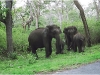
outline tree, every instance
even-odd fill
[[[27,0],[26,5],[26,9],[24,13],[28,12],[27,13],[26,15],[25,13],[24,16],[27,15],[28,15],[28,19],[23,23],[23,28],[27,28],[26,27],[27,24],[29,29],[31,23],[33,20],[34,19],[36,24],[36,28],[40,27],[39,26],[39,20],[40,14],[40,10],[42,6],[42,0]],[[21,19],[25,18],[23,17],[23,15],[19,15],[23,18]]]
[[[89,48],[91,45],[91,40],[89,30],[87,22],[85,16],[84,11],[82,7],[77,0],[74,0],[74,3],[78,9],[79,9],[81,18],[83,22],[84,27],[86,36],[86,38],[88,46]]]
[[[94,5],[96,10],[97,16],[97,20],[99,20],[100,18],[100,0],[98,0],[98,2],[95,0],[94,1]]]
[[[27,25],[29,30],[31,23],[33,20],[33,15],[31,3],[29,3],[29,0],[27,0],[27,5],[29,8],[29,16],[28,20],[24,23],[23,24],[23,28],[26,29],[26,25]],[[24,17],[21,15],[23,19],[23,23],[25,21]]]
[[[12,9],[12,5],[13,1],[11,0],[9,1],[5,0],[6,6],[6,12],[4,13],[6,13],[5,17],[3,16],[4,12],[2,9],[1,4],[2,2],[0,0],[0,11],[2,11],[0,14],[0,21],[4,23],[6,27],[6,32],[7,46],[7,56],[10,56],[12,54],[13,50],[12,37],[12,12],[11,14]]]
[[[42,1],[40,0],[33,0],[33,2],[32,0],[30,4],[33,9],[34,12],[33,12],[36,22],[36,28],[40,27],[39,26],[38,22],[39,23],[40,11],[40,9]]]
[[[60,24],[60,29],[62,26],[63,14],[63,2],[65,1],[61,0],[56,1],[58,0],[55,1],[56,6],[54,7],[56,7],[56,11],[58,14],[58,16]]]

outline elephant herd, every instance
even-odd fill
[[[46,53],[46,58],[48,58],[52,53],[52,48],[51,41],[52,43],[52,38],[55,38],[56,40],[56,45],[55,43],[56,47],[56,54],[61,54],[63,53],[64,45],[64,41],[62,41],[62,38],[61,40],[60,35],[62,32],[59,26],[55,25],[49,25],[43,28],[38,28],[32,31],[29,36],[28,38],[29,46],[28,51],[32,51],[32,53],[36,55],[36,60],[38,57],[36,50],[39,48],[45,48],[45,53],[46,51],[45,55]],[[65,28],[64,28],[63,32],[65,35],[65,42],[68,47],[68,50],[72,50],[71,49],[75,52],[77,51],[77,46],[79,50],[79,52],[83,52],[85,47],[85,37],[76,30],[78,29],[74,26],[70,26]]]

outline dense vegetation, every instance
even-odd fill
[[[57,55],[55,53],[55,39],[53,39],[52,44],[53,53],[52,54],[50,58],[46,59],[45,56],[45,52],[44,48],[42,49],[38,49],[37,51],[39,58],[39,60],[35,60],[35,58],[33,54],[27,52],[28,42],[28,37],[31,31],[35,29],[36,28],[35,25],[36,23],[34,19],[32,21],[29,29],[28,30],[27,26],[25,30],[22,26],[22,23],[26,22],[27,18],[31,15],[29,13],[30,11],[28,7],[28,5],[24,10],[22,7],[14,9],[13,9],[12,13],[13,19],[14,24],[12,28],[13,46],[14,51],[12,55],[11,59],[6,57],[7,48],[6,35],[6,29],[4,24],[0,22],[0,73],[3,74],[34,74],[44,72],[55,71],[61,69],[68,69],[77,67],[83,64],[87,64],[91,62],[93,62],[100,59],[100,21],[99,22],[96,18],[96,15],[92,13],[90,9],[94,10],[93,12],[95,12],[95,9],[93,7],[93,3],[90,7],[89,5],[85,11],[86,16],[89,29],[91,37],[92,47],[87,47],[86,45],[85,52],[83,53],[75,53],[72,51],[69,52],[65,49],[67,49],[67,46],[65,46],[64,51],[65,54],[61,54]],[[77,27],[78,31],[83,34],[85,35],[84,28],[83,24],[80,17],[77,16],[79,16],[79,12],[75,7],[72,2],[72,0],[71,1],[67,1],[64,5],[66,5],[66,7],[64,10],[63,8],[63,19],[61,23],[59,19],[57,18],[62,16],[61,15],[59,16],[57,15],[59,14],[62,9],[58,6],[60,8],[51,9],[49,10],[50,7],[46,8],[45,9],[46,4],[48,7],[49,3],[50,2],[44,3],[44,5],[40,7],[42,15],[41,17],[39,14],[39,23],[38,21],[39,27],[44,27],[49,24],[56,24],[61,27],[62,32],[64,28],[72,25]],[[65,38],[63,33],[61,33],[61,39],[65,40],[63,39]],[[68,16],[69,17],[65,18],[66,16],[66,11]],[[35,10],[32,9],[33,12],[36,13]],[[19,17],[19,14],[22,14],[22,16],[20,15]],[[24,18],[25,19],[24,21],[22,20]],[[69,9],[66,9],[67,7]],[[59,13],[57,14],[55,13]],[[73,6],[70,6],[71,5]],[[51,15],[52,14],[54,15]],[[23,18],[22,17],[23,15]]]
[[[19,27],[13,27],[13,41],[14,49],[14,53],[12,58],[17,60],[11,60],[7,58],[1,56],[0,59],[0,73],[4,74],[8,73],[6,74],[34,74],[40,72],[44,72],[53,71],[65,68],[65,69],[69,69],[72,68],[77,67],[81,64],[86,64],[97,60],[100,59],[100,49],[99,45],[100,44],[96,45],[93,44],[97,44],[100,39],[99,36],[100,38],[99,29],[100,25],[99,25],[100,23],[95,21],[96,22],[90,21],[88,21],[92,40],[92,47],[88,48],[87,46],[84,53],[74,53],[73,51],[69,52],[66,50],[67,46],[65,46],[64,52],[66,53],[64,54],[56,55],[55,52],[55,46],[54,42],[55,40],[54,38],[52,43],[53,47],[53,52],[50,58],[48,59],[45,58],[45,51],[43,48],[42,52],[39,48],[37,51],[39,58],[39,60],[35,60],[34,56],[30,53],[27,53],[28,41],[27,39],[29,34],[32,30],[33,29],[27,30],[25,31],[23,28]],[[6,49],[6,46],[5,29],[2,24],[0,30],[1,31],[0,35],[3,35],[0,38],[1,39],[3,40],[0,40],[0,54],[5,53]],[[74,23],[78,29],[78,31],[79,31],[84,34],[84,29],[81,23],[82,22],[77,22],[77,25]],[[63,30],[63,28],[68,26],[69,26],[69,24],[67,25],[68,24],[63,24],[64,27],[61,29]],[[64,35],[62,32],[61,37],[63,39],[64,39]]]
[[[14,51],[26,51],[28,46],[28,37],[31,31],[35,29],[33,27],[29,30],[25,30],[21,27],[13,27],[13,41]],[[95,21],[91,20],[88,20],[88,23],[90,31],[92,44],[95,44],[100,43],[100,37],[99,39],[100,35],[99,32],[100,22]],[[1,38],[0,43],[0,48],[1,50],[0,51],[1,53],[5,51],[6,49],[6,37],[5,28],[3,24],[1,24],[0,27],[0,32],[1,30],[0,36],[1,34],[0,40]],[[63,31],[63,28],[66,27],[73,25],[77,27],[79,32],[83,33],[85,36],[84,30],[84,26],[83,28],[82,22],[73,22],[73,24],[68,24],[70,23],[66,24],[68,23],[63,23],[62,27],[62,31]],[[61,36],[61,37],[64,41],[64,35],[62,32]]]

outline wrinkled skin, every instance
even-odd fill
[[[58,52],[63,54],[64,46],[65,45],[65,42],[63,40],[60,39],[60,45],[59,46],[60,47],[60,52]],[[58,54],[57,52],[56,54]],[[58,44],[56,43],[56,44]],[[57,46],[57,45],[56,46]],[[57,47],[56,47],[57,48]]]
[[[51,55],[52,51],[51,43],[53,37],[54,38],[55,38],[57,43],[56,46],[57,48],[56,53],[60,53],[61,52],[60,49],[59,45],[60,41],[60,36],[59,35],[61,32],[60,27],[59,27],[56,25],[49,25],[51,26],[47,26],[44,28],[38,28],[32,31],[29,36],[28,39],[29,44],[29,48],[32,49],[32,53],[36,54],[37,59],[38,57],[36,50],[39,48],[45,48],[46,56],[47,57],[49,57]]]
[[[74,26],[70,26],[66,28],[64,28],[63,32],[65,35],[65,40],[67,47],[68,45],[68,50],[70,50],[72,45],[73,37],[77,32],[77,28]]]
[[[77,52],[77,46],[80,54],[81,51],[82,52],[84,52],[85,44],[85,38],[82,34],[78,33],[76,33],[73,38],[73,44],[72,44],[74,52]]]

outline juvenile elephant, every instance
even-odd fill
[[[64,28],[63,32],[65,35],[65,41],[68,47],[68,50],[72,49],[71,48],[73,37],[77,32],[77,28],[74,26],[70,26],[66,28]]]
[[[62,53],[63,55],[64,45],[65,45],[65,42],[63,40],[60,39],[60,44],[59,47],[60,47],[60,51],[61,51],[60,53]],[[56,48],[58,48],[56,47]],[[57,44],[57,43],[56,43]],[[56,45],[57,46],[57,45]]]
[[[82,52],[84,52],[85,44],[85,37],[81,34],[79,32],[75,34],[73,38],[73,43],[72,44],[74,52],[77,52],[77,46],[80,54],[81,51]]]
[[[29,36],[28,38],[29,46],[32,50],[32,53],[36,54],[37,59],[38,57],[36,50],[39,48],[41,48],[45,47],[46,57],[49,57],[51,55],[52,51],[51,42],[53,37],[54,38],[56,39],[56,44],[57,42],[56,46],[57,48],[56,52],[57,54],[61,53],[60,46],[60,36],[59,35],[61,32],[60,26],[59,28],[57,25],[48,25],[50,26],[46,26],[45,28],[38,28],[32,31]]]

